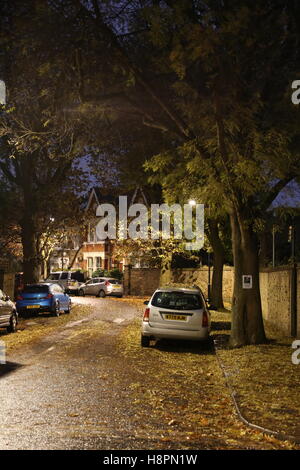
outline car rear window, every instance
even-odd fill
[[[151,302],[152,305],[156,307],[176,309],[177,310],[188,310],[203,309],[203,303],[200,295],[196,294],[173,291],[169,292],[156,292]]]
[[[49,288],[48,286],[37,285],[35,286],[27,286],[23,289],[23,293],[41,293],[48,292]]]
[[[115,279],[109,279],[110,284],[120,284],[121,282],[119,280]]]

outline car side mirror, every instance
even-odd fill
[[[144,305],[148,305],[149,301],[148,299],[148,301],[144,301],[143,303]]]
[[[208,309],[211,310],[217,311],[218,310],[216,306],[210,304],[209,306],[208,304]]]

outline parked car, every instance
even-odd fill
[[[64,290],[59,284],[43,283],[35,284],[26,285],[17,297],[16,306],[17,311],[20,315],[25,316],[31,313],[49,312],[56,316],[60,316],[60,312],[70,313],[71,307],[71,300]]]
[[[112,296],[123,297],[123,286],[121,282],[114,278],[102,277],[100,278],[94,278],[88,281],[80,287],[79,291],[79,295],[94,295],[98,297]]]
[[[18,319],[18,315],[15,304],[11,301],[9,296],[8,296],[0,289],[0,328],[6,328],[8,333],[12,333],[16,331],[17,327]]]
[[[56,272],[52,272],[44,282],[59,284],[63,288],[64,288],[66,292],[74,295],[79,293],[79,289],[84,282],[84,274],[79,271],[60,271]]]
[[[144,313],[142,322],[141,343],[142,347],[149,347],[151,339],[170,338],[168,339],[203,341],[208,341],[210,330],[210,314],[202,291],[198,287],[190,288],[180,288],[168,287],[166,288],[160,288],[155,291],[149,302],[145,302],[147,307]]]

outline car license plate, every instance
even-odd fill
[[[26,307],[28,308],[26,309],[36,309],[40,308],[40,305],[31,305]]]
[[[114,288],[120,288],[122,286],[120,285],[115,285]]]
[[[166,320],[171,320],[186,321],[187,317],[184,315],[174,315],[169,314],[165,315],[165,317]]]

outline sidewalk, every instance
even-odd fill
[[[292,436],[300,442],[300,366],[292,364],[291,357],[293,350],[291,346],[292,338],[276,337],[276,333],[266,327],[266,333],[271,343],[265,345],[251,346],[232,350],[227,348],[227,343],[230,334],[231,314],[228,310],[223,312],[212,311],[212,337],[217,340],[218,348],[218,355],[226,371],[227,378],[235,393],[235,398],[243,417],[251,423],[273,431]],[[128,297],[121,300],[140,306],[142,313],[144,297]]]
[[[227,379],[236,394],[235,398],[241,413],[246,420],[252,423],[277,432],[293,436],[300,442],[300,365],[292,364],[291,356],[294,350],[291,348],[292,338],[276,337],[274,332],[266,327],[266,333],[270,343],[265,345],[249,346],[238,349],[231,350],[227,348],[227,343],[230,333],[230,313],[212,312],[212,334],[218,345],[218,354],[227,374]]]

